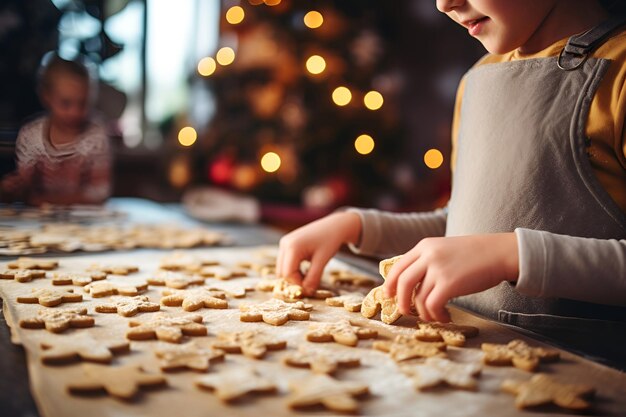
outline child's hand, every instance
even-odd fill
[[[482,291],[498,285],[502,281],[516,281],[519,273],[519,262],[517,240],[514,233],[434,238],[425,238],[405,254],[391,269],[384,284],[384,290],[387,296],[397,296],[399,310],[404,314],[409,314],[414,289],[414,302],[420,318],[424,320],[445,322],[449,321],[449,315],[444,305],[452,298]]]
[[[20,176],[16,173],[12,173],[5,176],[0,182],[0,187],[3,191],[7,193],[14,194],[18,193],[23,186],[23,182]]]
[[[337,252],[344,243],[357,243],[361,230],[361,224],[360,217],[355,213],[343,212],[329,215],[302,227],[282,237],[279,243],[279,251],[277,260],[276,271],[277,276],[285,278],[296,284],[302,285],[306,293],[310,294],[318,287],[324,267],[327,263]],[[304,279],[300,272],[300,263],[306,259],[312,263]]]

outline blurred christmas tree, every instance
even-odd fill
[[[405,125],[402,120],[406,81],[402,67],[407,40],[398,23],[416,5],[412,2],[385,2],[365,0],[249,0],[222,2],[220,27],[220,48],[199,62],[195,79],[202,79],[202,86],[214,96],[216,111],[208,126],[194,126],[199,132],[198,141],[185,160],[193,159],[194,182],[206,182],[255,195],[264,201],[281,202],[328,209],[347,204],[397,209],[409,206],[410,194],[415,188],[414,173],[407,163]],[[178,137],[182,144],[186,139],[182,129]],[[448,143],[449,131],[440,129]],[[442,154],[434,154],[436,167]],[[196,140],[192,130],[190,141]],[[178,165],[173,162],[170,172]]]
[[[378,7],[364,7],[361,1],[306,1],[268,0],[244,2],[240,4],[225,3],[221,25],[222,44],[227,46],[216,53],[215,58],[201,61],[198,69],[216,98],[217,112],[196,151],[200,170],[210,182],[248,192],[267,200],[328,207],[350,201],[366,205],[376,189],[389,187],[385,180],[402,136],[397,118],[394,77],[394,63],[388,53],[387,43],[396,37],[393,18]]]

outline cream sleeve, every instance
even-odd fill
[[[357,254],[387,257],[405,253],[413,247],[422,239],[426,237],[437,237],[444,236],[445,232],[447,214],[446,209],[438,209],[430,212],[410,213],[394,213],[381,211],[374,209],[364,209],[350,208],[345,211],[357,213],[360,217],[362,226],[360,241],[358,245],[349,245],[350,249]]]
[[[516,290],[525,295],[536,297],[557,297],[602,304],[626,306],[626,240],[608,240],[567,236],[541,231],[518,228],[515,232],[518,240],[520,272],[516,286]]]

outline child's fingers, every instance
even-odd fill
[[[436,286],[430,293],[425,301],[425,307],[431,319],[432,320],[445,323],[450,321],[450,317],[448,312],[445,306],[448,301],[450,297],[447,292],[443,288],[443,286]]]
[[[282,272],[282,266],[284,255],[285,249],[279,246],[279,249],[276,262],[276,276],[279,277],[283,275]]]
[[[322,274],[325,266],[329,259],[324,252],[318,252],[313,255],[311,260],[311,264],[309,269],[302,283],[303,288],[306,295],[312,295],[318,287],[321,280]]]
[[[411,252],[408,252],[399,259],[392,267],[387,275],[383,284],[383,289],[385,296],[390,298],[395,296],[397,292],[397,287],[399,278],[408,267],[419,258],[416,256],[412,256]]]
[[[411,304],[413,297],[413,291],[416,286],[422,282],[426,271],[426,265],[422,263],[418,260],[405,269],[399,277],[396,289],[398,309],[403,315],[411,315]]]
[[[289,250],[284,253],[281,265],[281,270],[280,275],[277,270],[277,277],[283,278],[290,282],[294,284],[301,285],[302,279],[302,275],[300,271],[300,264],[304,257],[298,252],[294,250]]]
[[[432,319],[428,311],[425,306],[425,301],[434,288],[435,282],[434,280],[425,278],[417,289],[416,294],[414,298],[415,304],[416,309],[420,318],[425,321],[431,321]]]

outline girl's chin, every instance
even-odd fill
[[[483,46],[490,54],[499,55],[507,53],[517,49],[517,48],[497,42],[494,42],[489,39],[480,39],[479,37],[478,41],[479,40]]]

